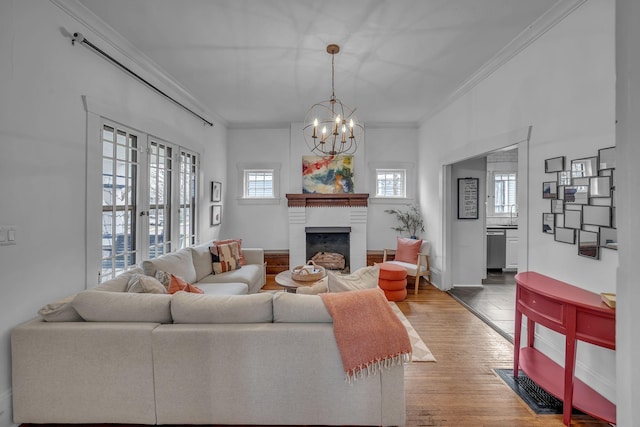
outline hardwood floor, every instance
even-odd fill
[[[407,299],[397,304],[437,359],[437,363],[412,363],[405,368],[405,382],[407,417],[407,426],[484,426],[488,427],[511,426],[562,427],[562,415],[537,415],[493,372],[494,368],[512,368],[513,358],[513,345],[445,292],[423,283],[417,296],[410,292]],[[572,425],[601,427],[609,424],[584,416],[572,416]],[[266,287],[270,289],[278,289],[271,276]]]

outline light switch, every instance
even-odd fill
[[[16,245],[16,226],[0,226],[0,246]]]

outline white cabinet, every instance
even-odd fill
[[[506,239],[505,270],[517,270],[518,266],[518,229],[506,229]]]

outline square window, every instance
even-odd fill
[[[376,169],[376,197],[402,198],[406,198],[406,176],[407,174],[405,169]]]
[[[249,169],[244,171],[244,185],[243,198],[271,198],[275,197],[274,190],[274,170],[251,170]]]

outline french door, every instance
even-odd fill
[[[173,144],[114,123],[103,122],[101,131],[102,161],[101,269],[99,275],[99,282],[112,278],[143,260],[159,257],[164,254],[196,243],[196,188],[198,169],[198,155]]]

